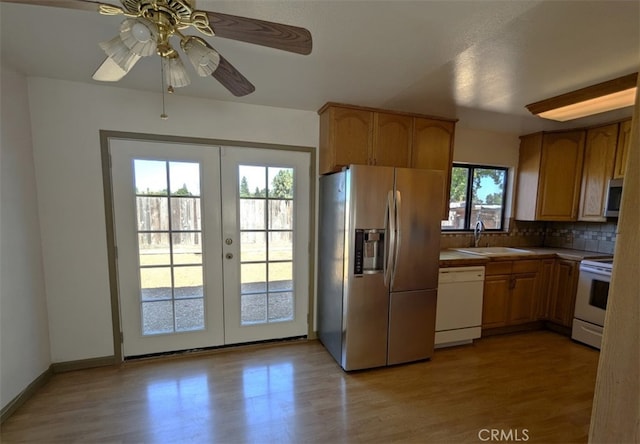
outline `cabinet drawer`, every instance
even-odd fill
[[[485,275],[489,276],[490,275],[498,275],[511,274],[512,270],[512,266],[513,262],[511,261],[500,261],[496,262],[489,262],[485,267]]]
[[[540,260],[520,260],[513,262],[512,271],[514,273],[538,273],[540,265]]]

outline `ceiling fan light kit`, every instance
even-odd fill
[[[157,26],[149,21],[141,19],[127,19],[122,22],[120,30],[120,37],[124,44],[128,47],[130,51],[140,56],[144,57],[153,55],[156,51],[157,46],[156,42],[158,33]]]
[[[220,56],[214,49],[207,46],[206,42],[197,37],[191,36],[181,41],[181,46],[192,64],[198,75],[202,77],[206,77],[212,74],[218,67],[220,60]]]
[[[190,85],[190,79],[182,61],[176,53],[172,56],[169,56],[164,59],[165,65],[165,80],[170,92],[172,92],[172,88],[183,87]]]
[[[131,51],[118,35],[112,39],[105,42],[101,42],[99,45],[104,51],[109,59],[110,59],[114,62],[126,73],[134,66],[141,57],[141,56]]]

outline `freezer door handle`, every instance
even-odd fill
[[[383,262],[383,268],[384,282],[385,286],[389,287],[391,276],[391,271],[393,268],[393,252],[395,249],[395,208],[393,196],[393,191],[388,191],[385,215],[385,248]]]
[[[395,221],[394,223],[395,227],[394,234],[394,246],[393,255],[394,253],[393,268],[391,274],[391,282],[390,286],[392,289],[395,278],[400,248],[402,239],[401,226],[401,207],[402,205],[401,192],[397,189],[395,199],[395,206],[394,217]]]

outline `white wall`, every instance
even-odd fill
[[[160,120],[161,98],[159,94],[133,91],[110,86],[94,85],[40,78],[30,78],[29,85],[35,164],[42,231],[42,243],[49,315],[52,362],[64,362],[113,355],[113,347],[104,207],[99,139],[99,129],[107,130],[317,147],[319,121],[317,113],[174,96],[167,97],[169,120]]]
[[[519,138],[518,134],[504,133],[467,128],[462,124],[465,122],[459,122],[456,126],[456,130],[454,142],[454,162],[509,167],[505,217],[508,229],[508,220],[512,215],[512,211],[515,195],[514,188],[519,156]]]
[[[456,126],[456,130],[454,142],[454,161],[459,162],[483,164],[490,164],[496,166],[517,167],[519,152],[519,138],[517,134],[504,133],[481,130],[468,128],[464,126],[464,122],[459,122]]]
[[[26,79],[21,75],[7,69],[3,66],[1,72],[0,155],[0,355],[0,404],[2,409],[48,368],[51,363],[43,269],[42,264],[41,243],[37,204],[36,181],[34,171],[31,132]]]

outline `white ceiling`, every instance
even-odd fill
[[[297,0],[236,0],[230,1],[198,0],[198,8],[301,26],[311,30],[314,50],[306,57],[259,46],[213,37],[207,40],[256,86],[256,92],[243,98],[236,98],[212,78],[201,78],[191,74],[192,84],[176,93],[220,100],[315,111],[328,101],[459,118],[461,125],[522,134],[543,129],[578,126],[630,115],[631,109],[560,125],[531,116],[524,107],[529,103],[638,71],[640,64],[640,1],[601,1],[513,0],[509,1]],[[122,18],[60,8],[2,3],[0,7],[2,62],[28,75],[93,83],[91,76],[105,56],[97,44],[114,36]],[[130,89],[160,91],[159,58],[143,58],[118,85]],[[117,0],[104,0],[117,5]]]

